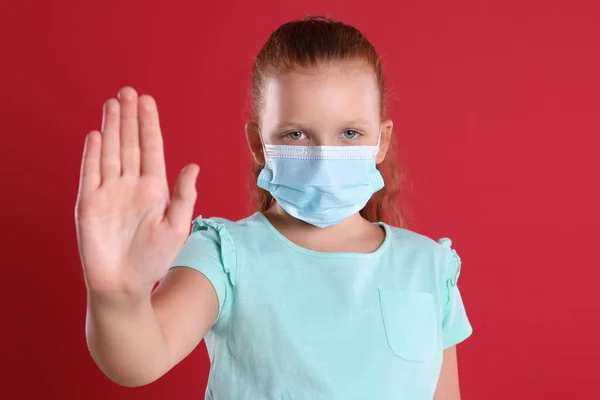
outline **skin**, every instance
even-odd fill
[[[380,151],[375,162],[380,163],[384,160],[389,145],[393,127],[392,120],[380,121],[379,96],[373,73],[362,64],[345,63],[311,70],[297,70],[278,77],[272,77],[265,82],[264,95],[264,106],[262,111],[260,132],[253,129],[251,124],[246,124],[246,135],[249,147],[257,163],[264,165],[262,142],[270,144],[303,145],[376,145],[381,131]],[[298,245],[315,251],[332,252],[346,251],[367,253],[376,250],[383,242],[385,235],[383,230],[365,219],[358,212],[337,225],[325,228],[319,228],[292,217],[277,202],[264,214],[282,234]],[[441,371],[435,393],[434,400],[460,400],[456,347],[452,346],[444,351]]]
[[[93,130],[86,135],[75,214],[78,245],[87,291],[87,308],[85,329],[87,346],[93,359],[101,371],[114,382],[129,387],[146,385],[158,379],[188,355],[199,343],[215,321],[218,309],[217,295],[208,278],[189,268],[168,268],[187,238],[197,195],[195,184],[199,169],[196,164],[188,164],[181,171],[175,184],[173,196],[169,196],[162,139],[156,102],[150,95],[139,96],[133,88],[125,86],[118,92],[118,99],[110,98],[104,103],[101,131]],[[165,277],[153,293],[153,286],[161,277]]]

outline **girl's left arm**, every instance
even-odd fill
[[[443,360],[440,374],[434,395],[433,400],[461,400],[459,385],[456,347],[455,345],[448,348],[443,351]]]

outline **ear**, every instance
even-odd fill
[[[387,151],[389,147],[392,135],[393,127],[393,122],[389,119],[382,123],[381,128],[382,129],[381,134],[380,145],[380,149],[376,157],[376,163],[378,164],[382,162],[385,158]]]
[[[259,132],[256,126],[256,124],[248,120],[245,125],[245,132],[248,145],[251,152],[255,161],[259,165],[265,165],[265,161],[263,152],[263,148]]]

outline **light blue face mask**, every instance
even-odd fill
[[[269,192],[287,213],[294,217],[321,228],[327,227],[341,222],[362,209],[374,193],[384,187],[383,177],[376,168],[376,158],[379,148],[379,140],[377,146],[308,146],[263,144],[266,164],[259,175],[257,185]]]

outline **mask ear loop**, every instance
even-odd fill
[[[266,166],[268,162],[267,157],[268,159],[268,153],[267,151],[265,142],[263,141],[262,134],[259,132],[257,132],[258,135],[261,142],[262,149],[264,161]]]
[[[382,134],[382,130],[380,127],[379,137],[378,135],[377,149],[375,152],[374,157],[376,160],[378,153],[379,155],[381,139]]]

